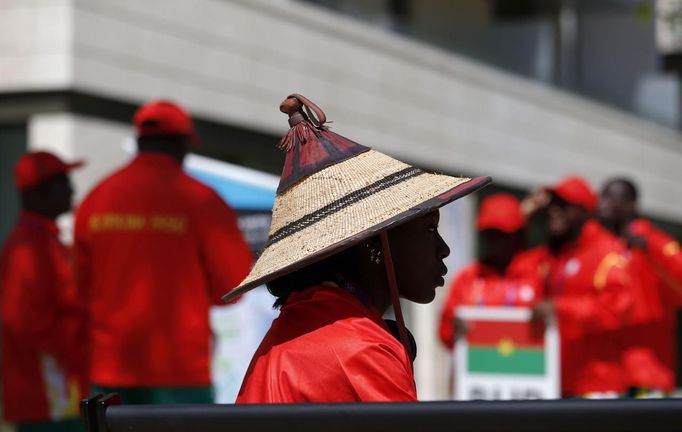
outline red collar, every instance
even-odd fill
[[[45,230],[54,235],[58,235],[60,231],[55,221],[44,216],[36,213],[25,210],[22,210],[19,215],[18,223],[22,225],[38,229]]]
[[[388,329],[381,315],[372,304],[365,304],[355,295],[334,283],[324,283],[306,289],[302,291],[298,291],[292,292],[282,308],[282,312],[295,303],[308,301],[314,298],[316,293],[321,292],[325,292],[331,295],[348,299],[359,306],[366,311],[367,316],[383,328],[388,331]]]

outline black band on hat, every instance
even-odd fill
[[[425,173],[423,170],[413,167],[409,167],[400,171],[396,172],[369,185],[355,191],[331,203],[284,226],[271,235],[267,242],[266,247],[271,245],[291,235],[304,229],[333,214],[338,212],[355,203],[371,196],[383,190],[396,185]]]

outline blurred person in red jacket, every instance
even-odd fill
[[[539,248],[545,251],[548,270],[544,294],[545,298],[534,306],[534,318],[547,320],[557,316],[561,340],[561,373],[562,395],[567,396],[614,396],[624,393],[627,385],[620,364],[620,356],[623,349],[622,340],[617,336],[631,310],[633,296],[623,248],[620,242],[592,218],[597,206],[597,196],[585,179],[569,176],[553,187],[540,192],[545,197],[536,201],[542,204],[547,203],[547,219],[549,235],[548,245]]]
[[[479,260],[463,268],[454,279],[450,286],[448,296],[442,309],[439,330],[441,340],[445,346],[451,349],[454,347],[455,338],[466,331],[466,323],[456,317],[457,306],[465,305],[488,306],[528,306],[538,301],[542,292],[542,283],[540,261],[544,255],[535,251],[524,251],[524,229],[526,221],[521,209],[520,202],[513,195],[500,193],[488,196],[481,203],[476,223],[477,229],[481,232],[482,254]]]
[[[236,214],[214,190],[185,174],[182,169],[182,162],[190,146],[198,141],[191,119],[181,107],[166,101],[153,101],[139,108],[134,117],[139,152],[133,161],[104,180],[92,190],[78,209],[76,221],[76,255],[78,267],[78,286],[89,308],[90,380],[98,392],[120,392],[125,403],[209,403],[213,401],[210,368],[212,334],[209,324],[209,306],[222,304],[220,297],[224,290],[242,280],[251,266],[252,256],[237,225]]]
[[[634,393],[653,390],[671,392],[675,384],[675,322],[677,309],[682,305],[682,253],[676,240],[637,214],[638,191],[634,183],[626,178],[616,178],[606,182],[602,190],[599,208],[599,215],[602,222],[610,231],[622,239],[628,250],[628,256],[634,280],[635,303],[628,326],[622,329],[627,348],[623,354],[623,365],[627,373],[628,383]]]
[[[59,229],[55,221],[58,216],[70,211],[73,190],[68,175],[71,170],[81,166],[82,162],[66,163],[49,152],[31,152],[21,157],[15,168],[15,182],[20,192],[21,212],[0,253],[0,300],[2,307],[2,326],[0,330],[2,341],[2,383],[4,420],[15,424],[17,430],[80,430],[78,401],[86,395],[85,377],[82,373],[85,364],[82,339],[83,311],[79,307],[70,254],[59,238]]]

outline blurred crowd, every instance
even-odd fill
[[[477,218],[481,241],[480,259],[466,267],[454,278],[442,310],[439,332],[442,342],[450,349],[467,331],[467,323],[456,316],[457,307],[465,305],[494,306],[523,306],[532,308],[532,319],[541,323],[556,319],[560,333],[561,357],[561,394],[566,397],[608,397],[658,395],[672,392],[676,382],[676,313],[682,302],[682,255],[677,241],[637,213],[638,191],[636,185],[626,178],[615,178],[606,182],[598,195],[584,178],[572,176],[532,193],[521,201],[509,194],[493,194],[482,201]],[[531,248],[525,248],[525,231],[529,221],[546,224],[548,237],[545,244]]]
[[[72,189],[68,174],[84,162],[67,163],[47,152],[26,153],[17,163],[15,177],[23,208],[0,256],[3,416],[20,430],[77,430],[78,403],[88,392],[119,393],[127,403],[212,403],[210,364],[211,339],[208,310],[229,287],[235,286],[246,276],[253,259],[236,224],[235,212],[213,190],[183,173],[182,159],[198,140],[189,117],[181,107],[166,101],[153,101],[139,108],[134,119],[139,154],[127,165],[100,182],[77,208],[73,250],[61,243],[55,218],[71,209]],[[566,396],[619,395],[641,391],[671,392],[675,386],[674,314],[682,299],[682,256],[677,242],[637,214],[637,187],[626,178],[606,182],[599,197],[582,178],[570,177],[520,200],[509,194],[493,194],[482,201],[476,224],[481,234],[481,259],[464,268],[454,279],[441,315],[440,338],[450,348],[467,330],[467,323],[455,316],[459,305],[529,306],[536,321],[557,319],[561,334],[562,394]],[[524,245],[526,225],[535,218],[546,218],[549,235],[547,244],[529,249]]]

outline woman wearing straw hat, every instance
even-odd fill
[[[442,261],[450,251],[437,231],[439,207],[481,188],[491,181],[488,177],[458,178],[422,171],[327,130],[323,111],[303,96],[295,94],[288,97],[279,108],[288,115],[291,128],[279,144],[287,153],[274,207],[268,243],[247,278],[223,297],[227,302],[257,286],[267,283],[282,310],[254,355],[244,380],[236,403],[350,402],[355,401],[402,401],[417,400],[410,358],[415,349],[410,345],[400,310],[399,296],[420,303],[433,301],[436,287],[443,285],[446,268]],[[396,315],[398,337],[393,336],[381,316],[392,303]]]

